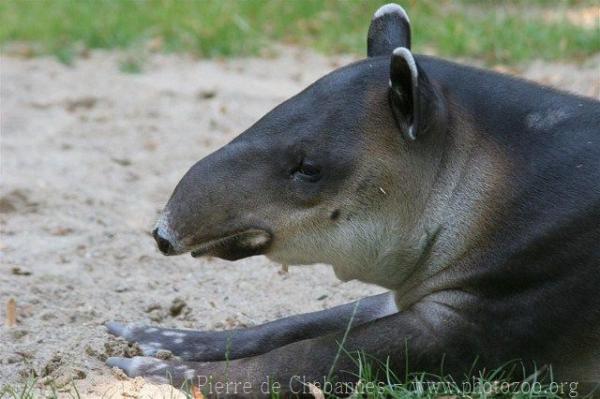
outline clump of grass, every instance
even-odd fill
[[[551,371],[540,371],[527,375],[519,361],[510,362],[495,370],[475,372],[457,380],[448,375],[417,372],[398,377],[388,364],[383,364],[365,354],[352,355],[359,368],[356,383],[351,384],[338,382],[334,379],[329,379],[321,383],[307,383],[301,393],[310,393],[317,397],[336,399],[340,397],[378,399],[528,399],[551,399],[570,398],[593,399],[595,391],[582,391],[578,382],[560,382],[553,379]],[[275,393],[272,398],[279,397]]]
[[[142,61],[136,58],[131,57],[127,57],[119,62],[119,70],[122,72],[132,74],[137,74],[142,72]]]
[[[149,42],[157,44],[157,50],[191,52],[201,56],[258,55],[274,41],[314,47],[325,52],[352,52],[364,54],[366,33],[372,12],[383,3],[379,0],[353,1],[331,0],[244,0],[209,0],[205,1],[149,0],[142,2],[126,0],[69,0],[37,1],[13,0],[0,2],[0,44],[22,41],[39,43],[42,52],[55,54],[64,62],[71,62],[74,43],[82,43],[86,48],[127,49],[138,47]],[[532,2],[520,0],[493,2],[482,0],[457,0],[452,2],[444,0],[399,0],[408,11],[413,25],[416,50],[431,49],[443,55],[482,58],[491,63],[519,62],[533,58],[553,59],[562,58],[582,58],[600,51],[600,35],[597,28],[579,27],[565,19],[548,21],[540,14],[525,12],[531,8]],[[551,3],[538,0],[532,4],[542,10],[564,10],[568,7],[595,6],[592,0],[560,0]]]
[[[485,399],[489,398],[506,399],[556,399],[568,397],[592,398],[593,393],[581,394],[578,382],[562,382],[554,381],[550,371],[539,371],[527,376],[519,360],[511,362],[495,370],[476,372],[459,380],[443,374],[438,375],[429,373],[408,373],[402,377],[397,376],[386,364],[379,363],[377,368],[373,366],[379,362],[363,354],[359,354],[356,359],[359,369],[358,382],[353,388],[352,397],[413,399],[432,398],[448,399],[454,398]],[[383,373],[374,370],[384,370]]]
[[[65,47],[57,48],[54,52],[55,55],[60,62],[66,65],[72,65],[75,57],[76,56],[75,52],[72,47],[67,46]]]
[[[59,396],[58,390],[51,382],[47,388],[43,389],[35,388],[39,381],[34,377],[29,377],[24,383],[16,387],[9,385],[4,386],[0,391],[0,399],[57,399]],[[70,386],[60,388],[61,397],[68,397],[72,399],[80,399],[81,397],[79,392],[74,382],[72,382]]]

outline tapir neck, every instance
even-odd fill
[[[441,150],[430,190],[427,196],[421,220],[415,230],[415,235],[421,234],[420,253],[410,275],[397,289],[399,306],[403,308],[428,293],[446,288],[435,284],[429,284],[429,281],[450,281],[439,276],[453,273],[453,265],[457,264],[458,260],[476,251],[484,250],[487,246],[483,243],[490,234],[496,221],[500,216],[503,205],[499,199],[503,197],[497,194],[506,183],[506,159],[499,148],[477,129],[470,116],[449,102],[449,109],[446,129],[438,146]]]

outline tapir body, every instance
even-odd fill
[[[399,6],[387,5],[376,12],[368,35],[369,57],[333,72],[276,108],[226,146],[194,165],[176,188],[154,232],[160,250],[169,255],[191,252],[194,256],[210,255],[232,260],[261,254],[284,264],[330,263],[341,280],[356,279],[388,288],[391,292],[320,312],[294,316],[247,329],[216,332],[200,332],[109,324],[109,332],[139,343],[147,357],[109,359],[108,364],[120,367],[130,376],[138,375],[178,384],[189,379],[205,388],[208,380],[234,382],[224,394],[259,397],[264,379],[281,382],[283,393],[302,393],[300,381],[321,381],[326,377],[349,383],[356,382],[357,363],[343,353],[359,351],[387,363],[398,376],[410,371],[450,374],[458,379],[473,370],[492,369],[516,359],[521,360],[525,374],[550,367],[556,380],[595,384],[600,378],[600,102],[551,89],[508,76],[411,53],[409,19]],[[166,348],[183,360],[165,361],[150,356]]]

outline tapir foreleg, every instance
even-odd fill
[[[348,354],[361,352],[377,359],[383,364],[387,361],[390,368],[397,375],[404,377],[406,362],[410,363],[411,369],[434,372],[462,373],[471,365],[474,359],[464,355],[479,353],[477,333],[453,310],[437,302],[427,302],[403,311],[358,325],[348,330],[331,333],[315,338],[298,341],[257,356],[235,360],[208,363],[177,361],[165,361],[150,357],[122,358],[109,358],[108,364],[122,369],[131,377],[142,376],[156,382],[169,383],[178,386],[186,382],[190,382],[201,388],[210,395],[255,396],[268,395],[263,389],[276,381],[281,393],[298,393],[303,391],[305,382],[317,382],[321,384],[330,377],[338,383],[352,383],[356,381],[359,368],[354,358]],[[211,392],[217,386],[230,391]]]
[[[107,323],[109,333],[137,343],[145,356],[153,356],[160,350],[169,350],[175,355],[185,360],[198,361],[218,361],[228,359],[235,359],[263,354],[279,347],[298,341],[313,338],[333,332],[345,331],[352,320],[352,326],[363,324],[367,322],[397,312],[393,293],[384,293],[347,304],[316,312],[292,316],[249,328],[224,331],[202,331],[167,329],[148,326],[123,325],[118,323]]]

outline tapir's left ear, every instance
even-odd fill
[[[390,71],[390,99],[392,111],[397,122],[404,135],[411,140],[415,140],[418,128],[419,112],[419,71],[415,60],[411,52],[407,48],[399,47],[392,52]]]
[[[390,66],[389,94],[391,108],[397,124],[404,135],[411,140],[415,140],[444,115],[444,102],[436,89],[419,66],[410,50],[403,47],[393,49]]]

